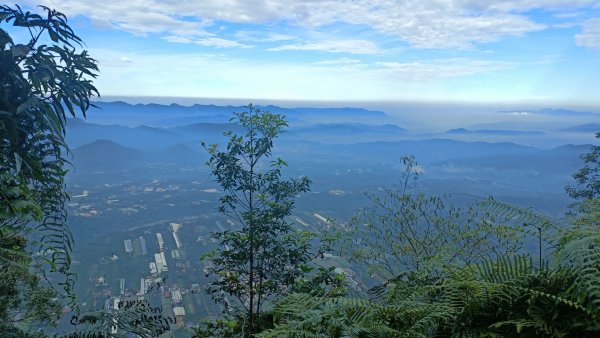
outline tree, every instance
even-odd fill
[[[50,288],[41,286],[40,277],[31,271],[30,267],[32,259],[26,249],[27,239],[16,233],[9,234],[7,229],[3,229],[2,241],[0,241],[0,250],[3,256],[3,260],[0,264],[0,332],[5,336],[27,336],[19,327],[55,322],[60,317],[61,304],[56,298],[56,292]],[[10,263],[5,262],[10,259]]]
[[[600,332],[600,312],[598,291],[600,259],[597,248],[600,239],[598,232],[588,230],[565,242],[564,248],[555,252],[556,258],[553,264],[544,264],[540,269],[529,256],[498,257],[496,261],[486,260],[474,266],[450,269],[443,280],[432,283],[414,284],[399,280],[389,284],[384,300],[374,300],[342,297],[327,298],[305,294],[293,294],[279,301],[274,309],[275,327],[261,332],[258,337],[414,337],[597,337]]]
[[[434,259],[444,264],[434,264],[440,272],[436,278],[414,272],[421,267],[413,264],[413,270],[397,275],[376,288],[370,300],[344,297],[329,298],[305,293],[291,295],[280,300],[273,311],[274,327],[260,333],[257,337],[300,337],[313,336],[346,337],[350,336],[365,337],[555,337],[597,337],[600,333],[600,233],[600,201],[596,198],[588,198],[581,203],[578,214],[569,216],[571,225],[545,236],[552,244],[551,260],[535,261],[530,253],[520,251],[515,253],[500,252],[464,262],[448,260],[441,256]],[[486,214],[501,215],[501,220],[526,221],[537,229],[548,224],[546,217],[536,215],[528,210],[491,201],[488,205],[496,205]],[[371,262],[366,254],[361,261],[366,264],[378,264],[378,259],[386,255],[376,255]],[[390,267],[403,266],[400,257],[393,257]],[[596,183],[598,177],[590,176],[590,185]],[[388,250],[387,256],[395,255]]]
[[[4,312],[21,318],[31,303],[42,299],[28,296],[46,295],[61,292],[73,300],[73,284],[77,276],[69,272],[72,237],[67,225],[64,204],[67,199],[64,182],[67,146],[63,143],[67,113],[75,116],[77,108],[84,116],[90,105],[89,98],[98,92],[91,82],[98,70],[95,60],[89,57],[86,51],[76,51],[81,41],[67,24],[67,18],[61,13],[42,6],[45,16],[2,5],[0,9],[0,24],[12,24],[12,30],[22,30],[28,41],[22,42],[15,41],[4,28],[0,27],[0,243],[5,244],[0,251],[0,268],[4,274],[21,270],[21,275],[16,275],[8,298],[25,300],[21,302],[3,301]],[[56,316],[43,311],[35,311],[31,316],[46,322],[54,322]],[[34,275],[30,268],[37,268]]]
[[[27,329],[55,324],[66,301],[75,314],[71,320],[78,325],[68,337],[89,336],[122,337],[121,332],[113,335],[113,327],[147,336],[162,332],[169,328],[168,322],[146,303],[142,301],[127,305],[118,313],[90,313],[80,314],[74,293],[75,274],[70,271],[73,240],[68,224],[65,203],[68,199],[64,180],[66,173],[68,148],[64,140],[68,116],[85,115],[91,105],[90,98],[99,94],[92,82],[98,72],[97,62],[82,48],[82,41],[69,26],[65,14],[40,5],[42,15],[0,4],[0,331],[3,337],[29,337],[32,333]],[[14,32],[13,36],[25,39],[17,42],[8,32]],[[35,337],[44,336],[43,332],[35,332]]]
[[[589,152],[581,156],[585,163],[584,167],[577,171],[573,176],[575,180],[575,185],[570,185],[565,188],[570,197],[579,200],[585,199],[600,198],[600,145],[596,145],[591,147]],[[594,136],[598,139],[600,139],[600,131]]]
[[[527,253],[491,256],[469,265],[445,265],[440,279],[413,278],[409,275],[389,280],[374,298],[325,297],[308,294],[293,294],[278,301],[273,312],[274,327],[260,333],[257,337],[300,337],[313,336],[336,337],[551,337],[597,337],[600,333],[600,241],[598,205],[597,201],[586,207],[593,212],[573,220],[573,226],[550,236],[555,245],[551,260],[539,264]]]
[[[204,256],[210,263],[208,271],[217,278],[209,284],[208,290],[214,300],[224,305],[227,312],[241,319],[243,335],[248,336],[257,331],[259,318],[265,307],[275,297],[286,293],[297,277],[302,275],[303,267],[310,258],[309,233],[296,231],[286,219],[292,212],[296,196],[309,190],[310,180],[305,177],[286,180],[282,178],[282,170],[287,164],[280,158],[267,162],[272,153],[273,142],[287,125],[283,116],[264,111],[250,104],[245,112],[235,113],[233,120],[246,130],[242,137],[230,132],[224,133],[229,139],[226,150],[221,151],[217,145],[204,146],[210,155],[208,165],[212,171],[212,175],[223,190],[218,211],[238,222],[238,228],[214,233],[220,248]]]
[[[379,281],[388,281],[407,274],[430,278],[438,277],[444,266],[453,265],[469,265],[482,260],[492,253],[515,253],[521,248],[525,238],[526,231],[533,230],[532,224],[541,225],[539,216],[528,210],[507,205],[491,199],[476,198],[467,207],[459,208],[448,201],[448,196],[431,196],[415,191],[418,178],[417,165],[413,157],[402,157],[402,161],[405,167],[399,184],[379,194],[368,194],[371,205],[359,210],[350,223],[350,227],[343,229],[341,240],[342,255],[366,267],[369,273]]]

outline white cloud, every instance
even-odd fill
[[[182,36],[173,35],[169,35],[162,38],[165,40],[174,43],[185,43],[183,44],[194,43],[200,45],[209,47],[224,48],[232,47],[245,48],[250,48],[254,46],[243,44],[237,41],[226,39],[214,37],[210,37],[197,39],[194,39]]]
[[[577,8],[596,3],[598,1],[592,0],[511,0],[491,1],[469,0],[464,0],[459,2],[470,8],[475,9],[489,11],[516,12],[523,12],[539,8],[548,10],[559,11],[568,10],[572,8]]]
[[[357,65],[361,63],[360,60],[345,58],[337,58],[339,59],[326,60],[318,61],[313,64],[317,65],[334,66],[338,66],[343,65],[341,66],[353,65]]]
[[[585,14],[585,12],[582,12],[579,11],[575,12],[563,12],[554,14],[553,16],[560,19],[571,19],[579,17]]]
[[[220,48],[225,47],[232,47],[249,48],[253,47],[253,46],[242,44],[236,41],[225,39],[213,37],[209,37],[211,38],[205,38],[194,41],[194,43],[204,46],[211,47],[216,47]]]
[[[288,61],[283,62],[253,61],[234,59],[203,53],[186,54],[166,53],[125,53],[96,49],[89,52],[102,60],[130,60],[127,67],[115,64],[103,66],[96,84],[103,95],[165,96],[263,98],[331,100],[412,99],[467,96],[472,98],[473,93],[462,92],[460,88],[440,89],[439,83],[451,78],[461,78],[509,68],[512,64],[495,61],[460,59],[448,59],[433,61],[418,61],[402,63],[384,63],[370,65],[354,59],[343,58],[307,64],[301,64]],[[493,88],[488,88],[489,95],[498,95]]]
[[[474,44],[494,41],[510,36],[518,36],[545,29],[545,25],[536,22],[525,14],[530,10],[537,9],[571,12],[597,2],[592,0],[515,0],[493,1],[469,0],[337,0],[308,1],[304,0],[205,0],[201,1],[191,0],[170,1],[160,0],[131,0],[127,1],[107,0],[98,2],[75,0],[23,0],[32,5],[41,3],[65,12],[70,15],[84,15],[90,17],[93,21],[137,34],[158,33],[189,38],[206,35],[206,27],[219,20],[228,22],[265,24],[284,23],[301,26],[319,27],[336,22],[368,26],[374,30],[403,40],[416,47],[425,48],[465,48]]]
[[[581,33],[575,36],[575,41],[576,45],[581,46],[596,48],[600,48],[600,18],[594,18],[586,21],[583,25]]]
[[[377,45],[367,40],[324,40],[326,41],[310,42],[284,45],[268,49],[271,51],[291,51],[295,50],[312,51],[319,51],[335,53],[366,54],[378,54],[382,52]]]
[[[515,67],[515,64],[509,62],[465,59],[442,59],[444,60],[422,61],[418,61],[405,63],[393,62],[379,62],[376,64],[380,67],[376,72],[386,77],[394,79],[395,81],[410,82],[434,81],[496,71]]]
[[[551,26],[552,28],[565,29],[571,28],[577,26],[581,26],[581,23],[579,22],[563,22],[565,23],[552,24]]]
[[[174,43],[191,43],[194,41],[191,39],[186,37],[174,35],[169,35],[162,38],[165,40]]]
[[[291,35],[285,34],[268,32],[254,31],[246,31],[242,30],[235,33],[235,37],[240,40],[244,41],[259,42],[278,42],[285,41],[294,40],[297,38]]]
[[[117,57],[113,56],[111,57],[107,57],[98,59],[99,62],[102,67],[114,67],[118,68],[123,67],[129,67],[133,66],[134,62],[129,57],[123,56],[119,56]]]

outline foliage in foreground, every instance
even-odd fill
[[[12,29],[27,32],[26,42],[15,41],[4,29],[0,27],[0,241],[2,245],[0,252],[0,266],[3,293],[0,302],[6,323],[20,324],[31,323],[52,323],[57,320],[60,308],[56,301],[48,302],[47,308],[38,308],[39,303],[58,295],[70,298],[70,306],[75,307],[72,288],[77,276],[69,272],[73,239],[66,222],[65,202],[67,198],[64,181],[67,148],[64,142],[65,123],[67,114],[75,116],[77,110],[84,114],[90,105],[89,97],[97,93],[91,82],[98,70],[96,63],[85,51],[76,51],[82,42],[69,27],[63,14],[43,7],[44,16],[4,6],[0,7],[0,24],[12,24]],[[32,312],[31,307],[39,309]]]
[[[584,167],[577,171],[573,176],[576,185],[570,185],[566,187],[566,192],[573,198],[577,200],[585,200],[597,198],[600,198],[600,145],[594,145],[588,153],[582,155],[581,157],[584,161]],[[595,136],[600,140],[600,131]]]
[[[432,278],[441,276],[444,267],[449,265],[462,266],[480,262],[491,254],[502,255],[511,255],[523,249],[523,243],[535,236],[542,240],[549,235],[551,222],[530,210],[499,202],[491,198],[478,198],[463,207],[453,206],[448,195],[432,196],[417,191],[418,167],[413,157],[403,157],[402,161],[405,167],[399,183],[393,187],[377,194],[367,194],[371,205],[359,210],[348,226],[340,230],[340,253],[351,261],[365,267],[370,275],[380,280],[390,280],[402,272],[426,273]]]
[[[570,226],[563,229],[550,228],[548,220],[523,209],[488,200],[484,206],[486,218],[483,223],[492,226],[491,220],[501,220],[502,224],[529,225],[538,230],[539,252],[536,260],[522,248],[510,252],[493,250],[497,255],[477,255],[458,260],[448,259],[464,253],[459,242],[452,243],[453,234],[458,228],[457,239],[462,228],[433,227],[435,236],[438,231],[449,239],[431,241],[421,229],[452,222],[453,218],[430,218],[431,214],[421,211],[421,205],[432,205],[431,200],[413,197],[409,194],[392,192],[389,200],[374,199],[379,212],[368,213],[367,221],[358,225],[359,240],[352,242],[356,247],[353,259],[360,260],[376,273],[383,271],[392,276],[379,286],[370,290],[371,299],[319,296],[303,293],[294,294],[279,300],[273,312],[274,327],[261,332],[258,337],[565,337],[598,337],[600,333],[600,199],[587,197],[577,206],[578,213],[570,219]],[[448,246],[461,248],[459,252],[441,250],[442,254],[431,257],[423,254],[425,247],[444,249]],[[542,260],[541,239],[546,240],[554,250],[547,260]],[[378,237],[359,227],[383,231]],[[433,211],[435,217],[440,206],[434,203]],[[414,237],[403,234],[404,231],[415,231]],[[542,238],[543,230],[555,230]],[[596,180],[594,176],[588,178],[592,187]],[[398,273],[385,267],[399,268]],[[415,264],[402,266],[402,261]],[[396,207],[388,207],[391,200]],[[425,220],[420,227],[419,220]]]
[[[84,50],[79,50],[83,43],[70,27],[64,14],[41,5],[41,15],[0,4],[0,25],[11,25],[10,29],[0,28],[0,332],[3,337],[42,337],[60,318],[62,307],[67,304],[72,311],[73,334],[66,333],[68,337],[123,337],[129,332],[140,334],[145,337],[155,336],[169,328],[168,320],[155,314],[147,302],[136,302],[116,312],[80,313],[74,293],[75,274],[70,271],[73,238],[67,223],[65,204],[68,199],[64,180],[66,173],[68,148],[65,142],[67,116],[85,115],[91,105],[90,98],[98,93],[92,82],[98,72],[97,62]],[[15,32],[14,37],[21,37],[27,41],[16,41],[8,31]]]
[[[568,336],[597,337],[600,333],[600,236],[597,223],[595,228],[578,229],[566,237],[561,237],[562,243],[556,252],[552,263],[544,263],[540,268],[527,254],[484,261],[476,265],[462,268],[448,268],[447,278],[433,282],[414,275],[404,276],[389,283],[380,299],[325,298],[302,294],[295,294],[278,302],[274,312],[275,328],[262,332],[259,337],[480,337],[563,337]]]
[[[286,219],[294,208],[296,196],[309,190],[310,180],[305,177],[286,180],[282,178],[282,169],[288,164],[279,158],[272,161],[267,161],[271,154],[274,140],[287,124],[282,116],[263,111],[250,104],[245,112],[235,113],[232,120],[242,127],[246,134],[240,136],[229,132],[224,134],[229,138],[226,150],[221,151],[217,145],[205,146],[210,156],[208,164],[216,181],[222,188],[224,192],[220,199],[219,212],[230,217],[238,223],[236,228],[215,233],[214,237],[219,244],[219,249],[204,256],[207,266],[208,273],[216,277],[209,285],[207,290],[215,301],[225,306],[225,313],[237,321],[241,336],[249,336],[260,327],[265,306],[278,297],[287,293],[297,277],[302,276],[304,267],[310,258],[310,233],[296,231]]]

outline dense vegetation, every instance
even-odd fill
[[[59,304],[52,300],[57,292],[63,292],[65,297],[71,297],[75,277],[70,271],[72,237],[67,226],[64,206],[66,199],[64,180],[66,160],[64,155],[67,150],[64,143],[65,121],[67,112],[74,115],[76,106],[84,115],[89,106],[89,97],[96,92],[89,79],[94,77],[97,70],[96,62],[84,52],[77,52],[73,46],[81,42],[67,24],[65,15],[46,8],[46,17],[3,6],[0,9],[0,19],[28,31],[30,39],[27,43],[15,42],[5,30],[0,30],[0,128],[2,132],[0,142],[0,183],[2,204],[0,208],[0,240],[3,249],[0,255],[3,297],[2,322],[18,331],[15,325],[22,321],[54,322],[58,317]],[[42,43],[47,36],[52,46]],[[42,284],[40,274],[46,283]]]
[[[403,157],[404,173],[396,187],[368,196],[372,204],[357,211],[351,223],[339,226],[330,220],[328,232],[316,233],[296,230],[285,218],[291,215],[297,195],[309,191],[310,181],[306,176],[289,180],[283,179],[284,159],[269,161],[274,141],[287,125],[284,117],[249,105],[246,112],[236,113],[233,120],[244,134],[225,133],[229,139],[225,151],[214,145],[206,146],[213,178],[223,189],[219,211],[237,222],[239,227],[213,234],[220,248],[203,256],[214,279],[206,288],[215,301],[223,305],[222,319],[206,322],[196,329],[196,336],[291,337],[531,337],[600,336],[600,200],[600,146],[595,146],[583,158],[585,166],[573,176],[577,184],[566,189],[577,202],[566,222],[553,221],[530,210],[501,203],[493,199],[474,199],[464,207],[451,204],[447,196],[430,196],[416,191],[418,167],[413,157]],[[142,297],[134,302],[124,302],[118,311],[86,313],[79,310],[73,288],[77,276],[70,271],[73,238],[67,225],[65,179],[68,149],[64,141],[68,116],[85,115],[93,95],[99,95],[91,82],[98,72],[97,62],[88,55],[62,13],[43,7],[45,17],[6,6],[0,6],[0,21],[26,31],[28,42],[15,42],[7,30],[0,28],[0,329],[3,337],[43,336],[43,331],[57,323],[65,306],[71,315],[72,330],[60,333],[68,337],[156,336],[170,329],[173,320],[164,317]],[[333,251],[367,271],[376,285],[365,292],[350,286],[351,277],[320,264],[319,258]]]
[[[197,330],[197,336],[252,336],[251,331],[260,330],[258,337],[379,337],[488,336],[493,337],[532,336],[546,337],[571,336],[594,337],[600,332],[598,289],[600,254],[597,248],[600,238],[597,228],[599,204],[593,193],[579,194],[578,213],[565,223],[559,224],[528,209],[512,206],[491,199],[482,199],[462,208],[449,204],[447,196],[427,196],[414,190],[418,175],[417,165],[412,157],[404,157],[405,172],[398,185],[380,195],[370,195],[372,206],[359,210],[350,225],[340,227],[326,235],[335,242],[327,249],[339,251],[344,257],[365,267],[380,284],[361,294],[349,297],[344,283],[334,283],[340,278],[324,278],[320,275],[298,273],[295,280],[299,284],[310,284],[311,276],[316,279],[314,290],[280,286],[279,298],[272,303],[265,303],[262,320],[252,324],[253,330],[248,328],[251,315],[232,317],[226,313],[226,319],[213,322]],[[232,265],[213,271],[218,273],[216,285],[228,285],[220,295],[221,301],[234,294],[251,304],[246,290],[240,295],[230,281],[249,280],[246,260],[243,265]],[[239,170],[223,165],[244,166],[244,159],[230,157],[211,148],[211,165],[218,182],[233,182]],[[597,179],[589,165],[574,175],[582,189],[593,189]],[[236,151],[252,138],[233,136],[227,150]],[[281,120],[267,112],[254,111],[250,105],[249,114],[259,120]],[[229,255],[247,252],[250,242],[236,241],[245,245],[222,251]],[[230,186],[232,193],[243,194],[252,191],[251,184]],[[593,147],[590,154],[583,155],[587,163],[596,163],[598,147]],[[223,205],[231,208],[233,197],[227,195],[222,200]],[[270,282],[276,284],[284,282],[280,276],[272,275]],[[221,239],[224,233],[218,233],[216,238]]]
[[[242,322],[240,335],[249,336],[256,332],[265,304],[284,293],[302,272],[302,268],[309,259],[309,245],[305,234],[295,231],[285,217],[290,216],[294,205],[294,198],[309,189],[310,182],[305,176],[299,179],[283,180],[281,170],[286,164],[281,158],[265,164],[265,158],[270,156],[274,139],[287,124],[281,116],[264,112],[250,105],[247,112],[235,113],[235,121],[247,131],[243,136],[226,133],[230,138],[225,152],[219,150],[218,145],[206,146],[211,156],[208,163],[216,180],[226,193],[220,197],[221,205],[219,211],[237,221],[241,226],[240,230],[219,232],[214,235],[220,247],[217,251],[206,254],[205,259],[211,263],[207,272],[218,276],[207,289],[215,301],[223,304],[225,313]]]
[[[584,167],[577,171],[573,176],[576,182],[575,186],[568,186],[566,189],[568,194],[574,199],[585,200],[596,199],[600,197],[600,146],[597,145],[592,147],[591,151],[583,156],[582,157],[585,163]],[[600,132],[596,133],[596,138],[600,139]]]
[[[147,337],[168,330],[168,322],[162,317],[152,316],[150,305],[143,301],[125,305],[123,310],[117,316],[106,313],[80,313],[74,293],[74,286],[77,276],[70,271],[73,240],[67,221],[65,205],[68,198],[64,181],[68,169],[67,148],[64,139],[68,115],[85,114],[90,107],[90,98],[98,93],[92,82],[98,72],[97,62],[84,50],[79,51],[82,41],[69,26],[65,14],[41,6],[45,16],[2,5],[0,9],[0,23],[12,24],[11,30],[21,30],[15,36],[26,36],[28,40],[21,43],[13,39],[7,30],[0,28],[0,331],[3,337],[17,337],[40,336],[47,327],[57,324],[64,306],[71,312],[71,322],[75,328],[72,333],[65,332],[65,336],[107,336],[117,328],[125,332],[134,332]]]

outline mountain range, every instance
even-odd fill
[[[91,108],[88,114],[93,122],[105,124],[114,123],[129,126],[145,125],[167,127],[203,122],[222,123],[228,123],[234,112],[240,112],[246,109],[242,106],[224,106],[195,104],[190,106],[185,106],[173,103],[169,105],[151,104],[131,104],[120,101],[113,102],[94,102],[96,107]],[[278,114],[283,114],[291,124],[298,123],[350,123],[362,120],[367,120],[379,123],[393,121],[391,117],[384,112],[359,108],[315,108],[305,107],[287,108],[270,105],[256,107]]]

